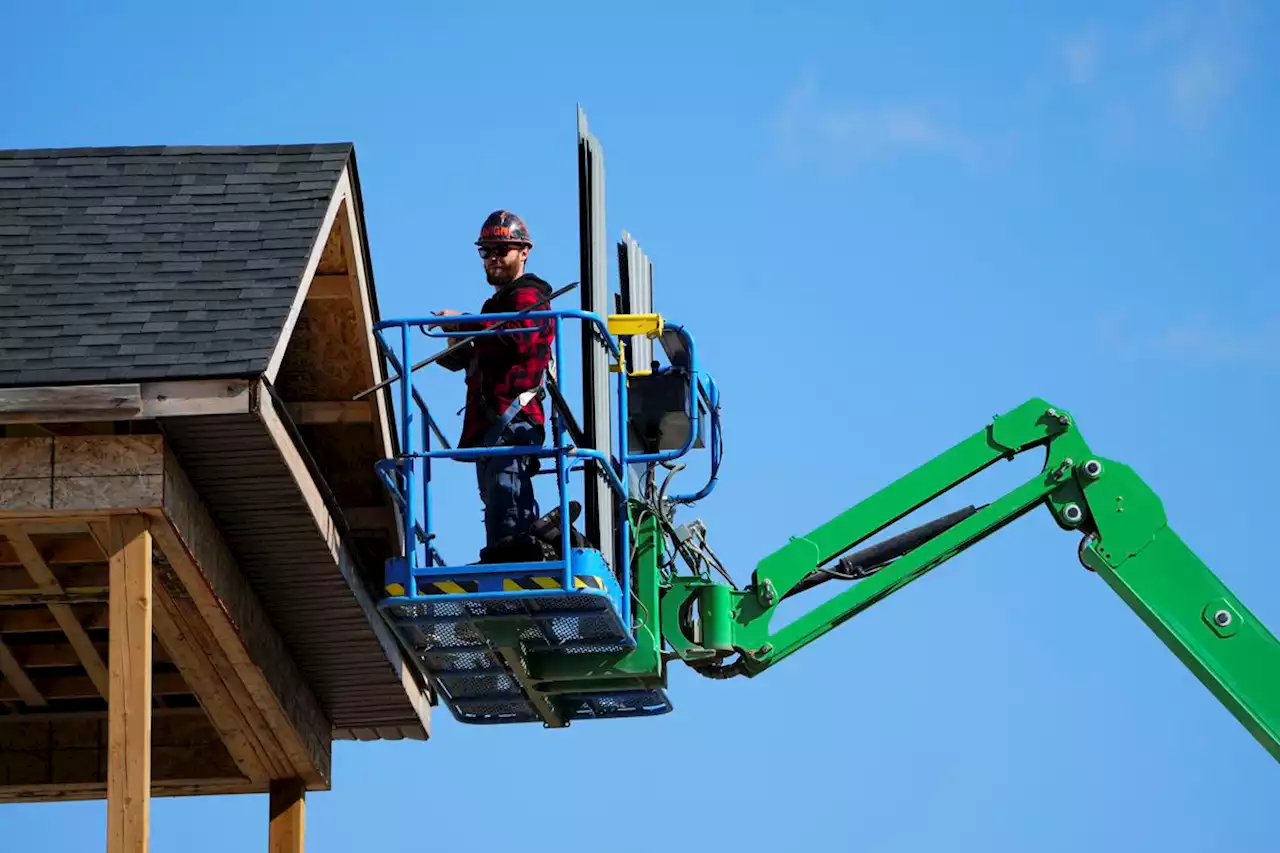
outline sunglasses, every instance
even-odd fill
[[[514,250],[517,251],[522,247],[515,245],[502,245],[498,246],[486,246],[478,247],[478,253],[481,258],[486,259],[493,257],[502,257]]]

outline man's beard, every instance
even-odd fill
[[[493,271],[486,269],[486,276],[488,283],[494,286],[498,286],[509,283],[513,280],[514,277],[511,271],[505,268],[500,268]]]

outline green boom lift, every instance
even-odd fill
[[[629,236],[618,247],[622,291],[611,313],[604,281],[600,150],[579,116],[579,169],[584,281],[579,308],[538,307],[527,313],[464,316],[490,323],[479,335],[513,335],[537,322],[555,326],[557,365],[565,325],[582,323],[584,420],[580,425],[554,378],[548,378],[551,440],[540,448],[451,449],[413,382],[412,373],[435,359],[412,362],[413,332],[444,338],[437,316],[383,321],[376,329],[396,383],[401,449],[377,469],[400,511],[405,552],[388,562],[380,609],[458,720],[484,724],[535,722],[558,728],[575,721],[668,713],[667,666],[678,659],[707,678],[755,677],[854,616],[1027,513],[1042,507],[1063,531],[1079,536],[1079,559],[1116,593],[1269,752],[1280,760],[1280,643],[1183,542],[1168,523],[1161,501],[1129,466],[1093,452],[1069,412],[1034,398],[1002,414],[950,449],[758,562],[749,580],[739,587],[708,546],[702,522],[679,523],[676,510],[705,498],[716,486],[721,459],[719,389],[699,363],[692,334],[653,311],[649,263]],[[431,464],[443,459],[470,461],[489,455],[536,455],[556,482],[557,506],[537,524],[546,560],[452,565],[441,556],[431,522]],[[872,538],[996,463],[1030,452],[1043,453],[1043,467],[1023,484],[983,506],[971,506],[877,542]],[[669,480],[689,453],[710,448],[710,478],[693,494],[669,495]],[[780,606],[831,580],[850,585],[777,630],[770,626]],[[575,472],[583,474],[585,506],[568,495]],[[574,519],[586,508],[586,532],[574,530]],[[667,356],[665,365],[654,356],[655,341]]]

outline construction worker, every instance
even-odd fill
[[[509,321],[503,331],[477,338],[439,361],[452,371],[466,370],[466,404],[459,447],[542,446],[545,440],[545,417],[542,386],[553,352],[554,327],[550,319]],[[480,555],[481,562],[509,562],[544,559],[545,551],[527,531],[539,515],[532,479],[541,466],[536,457],[486,457],[476,461],[478,487],[484,510],[486,544]],[[495,289],[480,308],[483,314],[516,312],[528,309],[551,294],[549,283],[524,269],[533,243],[523,219],[507,210],[496,210],[485,219],[476,243],[488,283]],[[498,324],[488,321],[441,326],[452,334],[475,332]],[[460,315],[456,310],[437,311],[442,316]],[[549,303],[533,310],[549,310]]]

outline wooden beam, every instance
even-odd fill
[[[141,387],[143,410],[140,416],[147,418],[180,417],[204,415],[241,414],[251,411],[253,383],[247,380],[192,380],[143,383]]]
[[[99,714],[95,717],[65,713],[6,717],[0,727],[0,802],[102,799],[107,793],[109,721]],[[234,793],[266,793],[266,782],[256,783],[239,775],[218,736],[199,709],[154,710],[151,744],[151,796]]]
[[[349,168],[343,172],[339,182],[339,191],[345,195],[345,201],[341,213],[346,219],[346,228],[342,230],[343,249],[348,262],[348,270],[354,279],[352,293],[358,323],[364,334],[370,386],[384,379],[384,359],[372,329],[375,313],[370,279],[371,271],[366,267],[367,245],[363,225],[364,217]],[[375,422],[383,458],[393,455],[391,422],[392,412],[389,402],[390,396],[387,388],[371,397],[377,403]]]
[[[220,736],[237,768],[249,779],[256,782],[265,782],[271,772],[264,748],[257,741],[250,723],[236,702],[234,689],[223,678],[211,653],[212,637],[197,624],[199,616],[189,604],[189,599],[161,552],[159,560],[153,555],[155,590],[154,628],[163,655],[175,663],[186,684],[208,716],[210,723]],[[91,522],[92,537],[109,550],[110,532],[106,522]]]
[[[266,793],[266,785],[249,782],[239,777],[209,777],[207,769],[196,766],[191,777],[168,779],[153,784],[151,795],[153,799],[165,797],[218,796]],[[19,803],[59,803],[100,800],[104,799],[105,783],[53,783],[49,784],[15,785],[0,785],[0,804]]]
[[[98,564],[80,564],[72,566],[59,565],[56,569],[50,566],[63,592],[72,593],[105,592],[108,588],[108,568],[105,558]],[[18,566],[0,567],[0,593],[25,593],[41,591],[38,587],[34,587],[32,579],[25,568]]]
[[[9,647],[26,671],[33,676],[38,675],[40,670],[48,668],[62,669],[79,666],[79,658],[73,647],[67,642],[46,642],[26,643],[23,635],[19,634],[9,638]],[[158,640],[153,643],[152,656],[155,663],[172,663],[171,658]],[[108,642],[97,642],[104,652],[108,651]]]
[[[76,511],[73,518],[68,519],[67,514],[51,515],[14,509],[10,507],[4,514],[21,520],[23,529],[29,534],[35,536],[75,534],[84,534],[86,520],[91,519],[105,520],[115,513],[110,509]],[[0,440],[0,457],[5,453],[5,447]],[[52,556],[46,557],[47,561],[52,561]]]
[[[140,385],[130,384],[12,388],[0,393],[0,422],[11,423],[30,422],[114,420],[137,417],[143,409]]]
[[[92,539],[82,536],[71,538],[62,538],[44,543],[41,554],[49,564],[101,564],[106,562],[105,552]],[[21,561],[6,541],[0,540],[0,566],[22,566]],[[66,531],[72,533],[83,533],[83,526],[78,525],[79,529]],[[33,525],[24,523],[24,529],[33,533]]]
[[[110,599],[110,688],[109,701],[107,799],[108,820],[107,853],[148,853],[151,779],[152,620],[152,542],[147,519],[139,515],[114,517],[109,524],[111,590]]]
[[[249,411],[251,383],[246,380],[191,380],[79,386],[51,386],[0,389],[0,424],[20,424],[74,422],[97,422],[198,415],[244,413]]]
[[[312,278],[305,297],[310,300],[329,299],[350,299],[352,295],[352,284],[349,275],[316,275]]]
[[[214,646],[226,660],[243,686],[248,710],[252,711],[260,741],[277,751],[280,762],[273,776],[295,776],[318,788],[328,787],[331,757],[331,724],[236,562],[213,519],[172,454],[166,451],[163,508],[152,513],[167,521],[154,528],[162,550],[208,629]]]
[[[30,706],[41,707],[47,706],[47,701],[35,686],[30,679],[8,645],[0,639],[0,674],[11,683],[23,702]]]
[[[379,530],[391,527],[397,523],[396,515],[390,506],[350,506],[342,508],[342,515],[351,529],[355,531],[370,530]]]
[[[36,671],[30,674],[33,683],[47,699],[85,699],[102,697],[97,687],[88,677],[76,675],[52,676],[43,676]],[[173,696],[188,695],[192,692],[182,676],[176,673],[165,673],[152,676],[151,696]],[[0,681],[0,700],[10,701],[21,698],[12,684]]]
[[[299,777],[318,789],[328,787],[333,729],[302,673],[235,560],[219,528],[160,435],[0,439],[0,523],[18,531],[8,549],[25,564],[45,565],[42,557],[22,534],[37,525],[46,532],[76,533],[121,513],[142,513],[152,520],[152,534],[172,569],[175,584],[163,594],[173,596],[175,608],[170,610],[162,596],[157,603],[166,610],[159,629],[201,639],[198,648],[209,656],[206,665],[190,657],[185,663],[195,689],[210,697],[218,685],[206,677],[211,664],[225,688],[236,713],[219,717],[218,724],[226,734],[244,733],[248,743],[231,742],[237,761],[252,778]],[[87,652],[90,646],[75,626],[69,601],[58,600],[51,607],[69,637]],[[45,582],[47,578],[35,578],[39,595],[66,596],[66,591]],[[0,622],[19,621],[0,607]],[[105,690],[105,666],[101,671]]]
[[[49,609],[37,610],[16,610],[0,609],[0,632],[5,634],[42,633],[59,630],[59,624]],[[108,627],[106,607],[94,604],[88,605],[74,604],[69,606],[73,618],[86,629],[100,629]]]
[[[270,785],[269,802],[270,819],[269,830],[269,853],[304,853],[305,817],[305,785],[299,780],[287,779],[285,780],[273,780]]]
[[[289,402],[287,408],[292,419],[300,425],[315,425],[349,423],[370,423],[373,415],[372,407],[368,399],[358,401],[307,401]]]
[[[108,602],[108,592],[105,590],[95,591],[73,591],[62,593],[22,592],[0,592],[0,606],[26,605],[30,604],[45,605],[57,604],[62,605],[104,603]]]
[[[103,697],[108,697],[108,678],[107,667],[68,603],[50,603],[48,607],[59,627],[63,631],[81,659],[81,664]],[[63,595],[65,591],[32,542],[30,538],[20,525],[11,523],[0,527],[0,534],[4,535],[41,592],[50,594]]]
[[[27,725],[33,723],[51,723],[61,727],[72,722],[97,722],[106,725],[108,715],[105,710],[88,710],[80,711],[58,710],[56,711],[36,711],[20,714],[0,715],[0,742],[3,742],[3,734],[7,727]],[[152,707],[153,730],[152,735],[153,753],[160,746],[157,737],[161,729],[161,721],[174,717],[193,718],[207,722],[206,714],[201,707]],[[157,774],[157,765],[153,761],[153,787],[159,780]],[[216,731],[213,735],[215,743],[217,739]],[[105,744],[105,733],[102,738]],[[234,766],[230,770],[234,774]]]

